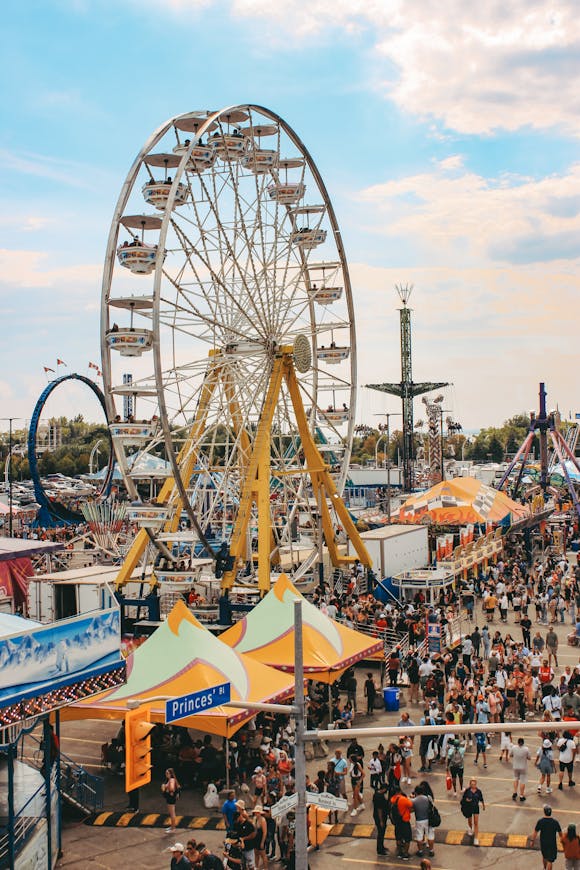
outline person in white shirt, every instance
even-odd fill
[[[557,741],[557,747],[559,751],[559,780],[558,789],[563,791],[563,782],[564,772],[568,773],[569,786],[572,787],[576,784],[573,779],[573,767],[577,749],[574,739],[569,731],[565,731]]]
[[[509,756],[512,760],[513,778],[514,776],[512,800],[516,801],[518,797],[518,790],[520,803],[526,800],[525,793],[525,789],[527,781],[528,763],[531,757],[528,747],[525,746],[524,739],[520,737],[516,745],[512,745],[509,752]]]
[[[550,712],[554,720],[558,721],[561,720],[561,716],[562,704],[560,696],[557,694],[548,694],[541,700],[545,710]]]

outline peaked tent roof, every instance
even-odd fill
[[[289,672],[294,672],[294,600],[302,597],[304,668],[305,675],[313,675],[326,682],[334,681],[347,667],[364,658],[371,656],[382,648],[382,641],[370,638],[331,619],[311,603],[304,599],[285,574],[281,574],[270,592],[240,621],[220,635],[220,639],[238,651],[276,669]]]
[[[174,607],[164,623],[138,648],[127,658],[127,681],[124,686],[104,692],[66,708],[62,712],[63,719],[122,719],[127,711],[126,700],[161,696],[178,697],[227,682],[231,682],[231,699],[256,702],[279,701],[292,697],[294,693],[293,679],[232,649],[204,628],[181,600]],[[197,714],[181,720],[177,724],[229,738],[256,713],[252,711],[217,706],[203,714]],[[165,722],[165,699],[150,703],[152,722]]]
[[[446,525],[461,525],[467,523],[482,523],[486,522],[499,523],[511,513],[514,520],[523,518],[528,512],[527,508],[511,499],[503,492],[495,489],[474,478],[468,477],[460,477],[440,482],[427,491],[411,496],[400,508],[398,518],[400,522],[418,523],[425,519],[429,521]]]

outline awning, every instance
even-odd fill
[[[238,651],[276,669],[290,673],[294,671],[294,600],[302,597],[303,645],[304,673],[309,677],[315,677],[325,682],[334,682],[344,670],[362,659],[369,658],[382,649],[382,641],[370,638],[331,619],[314,605],[303,598],[285,574],[281,574],[270,592],[245,617],[222,634],[220,639]]]

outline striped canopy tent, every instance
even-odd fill
[[[219,638],[237,651],[280,671],[294,672],[294,600],[302,598],[303,645],[304,674],[328,683],[334,682],[349,667],[358,661],[371,657],[383,649],[382,642],[351,629],[331,619],[314,605],[303,598],[285,574],[281,574],[269,593],[240,621],[224,632]]]
[[[181,600],[174,607],[164,623],[138,648],[127,658],[127,681],[124,686],[104,692],[65,708],[61,714],[63,719],[97,719],[120,720],[126,715],[128,699],[137,699],[144,702],[153,697],[179,697],[228,682],[231,684],[231,701],[281,702],[294,696],[294,683],[292,677],[268,667],[232,649],[204,628]],[[254,716],[256,712],[236,708],[216,707],[201,714],[196,714],[181,720],[176,724],[229,738],[246,722]],[[150,702],[152,722],[165,722],[165,699]]]
[[[500,523],[509,519],[513,522],[526,516],[530,509],[509,498],[504,492],[496,490],[480,481],[470,477],[460,477],[438,483],[426,492],[411,496],[399,509],[398,522],[409,523],[429,522],[445,525],[457,526],[467,524]]]

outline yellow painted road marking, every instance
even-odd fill
[[[140,826],[154,826],[158,820],[161,814],[148,814],[143,816],[140,822]]]
[[[374,825],[364,824],[357,824],[353,826],[352,837],[362,837],[369,838],[372,836],[374,829]]]
[[[445,839],[445,843],[449,845],[458,845],[462,843],[464,835],[464,831],[458,831],[452,830],[447,832]]]
[[[344,828],[344,824],[335,824],[332,829],[330,833],[334,836],[341,836],[342,832]]]
[[[131,812],[127,812],[120,817],[116,823],[116,827],[126,827],[134,817],[135,813]]]
[[[379,865],[382,867],[408,867],[410,863],[406,862],[404,863],[391,860],[385,860],[385,857],[378,858],[374,860],[370,859],[360,859],[345,857],[341,857],[340,861],[345,862],[372,865]],[[447,870],[447,868],[437,868],[437,870]]]
[[[478,837],[480,846],[493,846],[496,834],[491,832],[479,832]]]
[[[509,834],[507,840],[507,848],[526,848],[527,846],[528,836],[520,834]]]
[[[219,821],[216,826],[216,830],[226,830],[226,825],[223,819]]]
[[[103,826],[106,821],[112,814],[112,812],[105,812],[98,815],[92,823],[95,826]]]
[[[188,827],[195,829],[200,829],[205,827],[210,821],[208,817],[199,817],[192,820]]]

